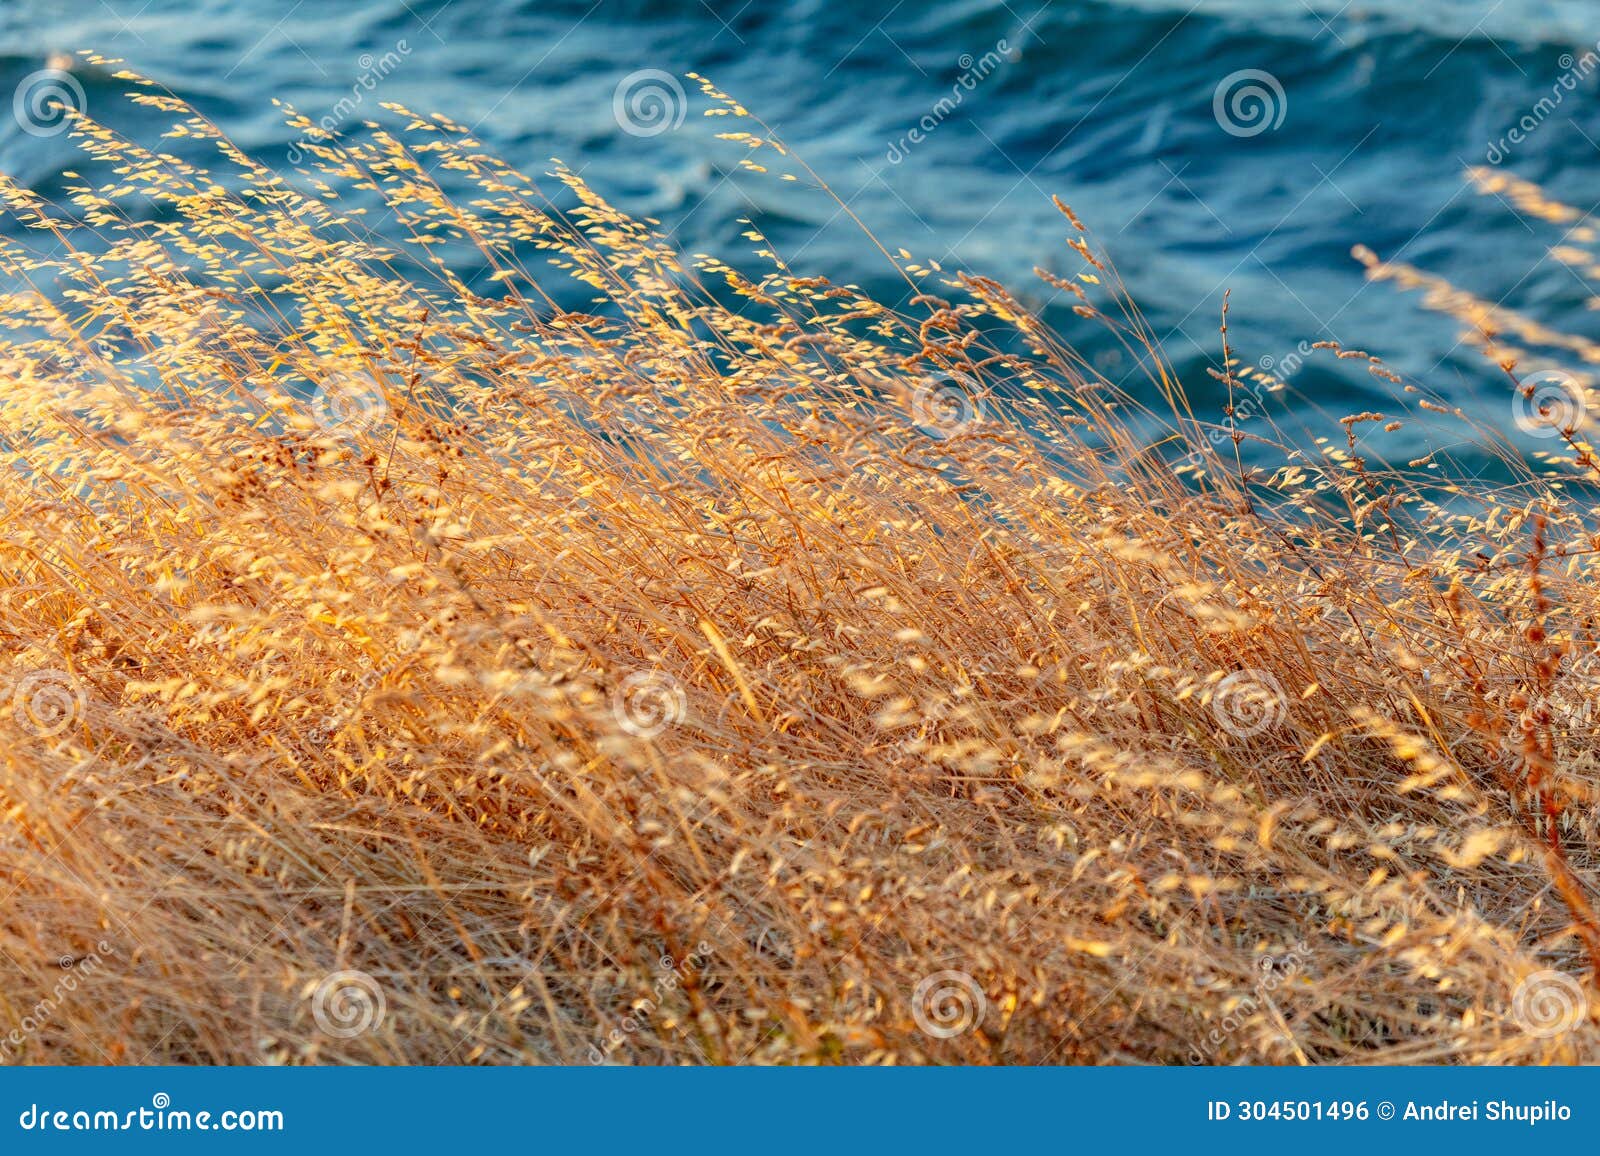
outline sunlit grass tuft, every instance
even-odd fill
[[[292,182],[242,155],[192,109],[131,75],[139,100],[175,117],[186,154],[215,149],[215,173],[75,119],[88,159],[60,204],[7,182],[0,193],[29,242],[2,241],[0,622],[7,709],[0,713],[0,1047],[9,1062],[1527,1062],[1594,1058],[1596,804],[1594,476],[1577,412],[1539,464],[1363,351],[1326,349],[1395,388],[1393,409],[1350,414],[1320,447],[1294,449],[1260,416],[1199,421],[1111,270],[1063,205],[1069,246],[1046,282],[1140,357],[1141,379],[1113,385],[998,283],[889,255],[908,283],[896,305],[788,268],[760,235],[761,270],[681,255],[563,169],[550,196],[448,121],[387,109],[410,128],[335,141],[299,117],[318,166]],[[1487,447],[1509,480],[1491,485],[1384,458],[1385,439],[1430,422]],[[816,183],[753,117],[706,84],[703,93],[762,169]],[[1231,353],[1217,383],[1234,400],[1278,388]],[[1431,301],[1483,316],[1436,284]],[[435,173],[479,190],[447,198]]]

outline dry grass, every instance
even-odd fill
[[[1072,273],[1045,277],[1143,358],[1148,380],[1119,390],[997,284],[895,259],[914,295],[898,310],[767,259],[757,273],[679,254],[563,171],[551,197],[438,117],[318,146],[319,185],[284,183],[159,89],[133,78],[139,100],[176,118],[186,149],[216,148],[212,173],[76,120],[88,172],[66,205],[0,189],[36,243],[5,242],[3,308],[0,504],[2,866],[0,1030],[7,1062],[749,1062],[1518,1062],[1594,1058],[1600,1033],[1582,1006],[1600,941],[1589,903],[1597,866],[1595,684],[1581,673],[1596,643],[1594,470],[1576,428],[1533,465],[1441,398],[1368,361],[1396,393],[1392,413],[1353,415],[1312,451],[1284,445],[1261,414],[1197,421],[1113,276],[1066,211]],[[1428,463],[1383,463],[1394,423],[1436,423],[1495,448],[1502,482],[1456,483]],[[748,162],[813,181],[742,108],[704,86]],[[558,309],[541,288],[565,277],[593,287],[590,312]],[[1276,387],[1231,357],[1221,383],[1236,398]],[[1486,330],[1497,318],[1430,282],[1431,297]],[[446,170],[482,191],[452,203],[429,174]],[[390,246],[366,228],[385,212],[414,243]],[[470,288],[448,270],[469,250],[486,274]]]

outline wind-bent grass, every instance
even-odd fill
[[[1595,700],[1594,472],[1574,414],[1560,422],[1566,460],[1531,467],[1487,430],[1512,482],[1456,485],[1424,463],[1381,465],[1382,427],[1466,418],[1369,358],[1397,393],[1392,414],[1355,414],[1316,452],[1274,446],[1234,418],[1196,422],[1137,314],[1065,209],[1078,275],[1045,277],[1142,355],[1149,381],[1117,389],[996,283],[898,260],[916,295],[898,309],[772,261],[759,276],[704,258],[687,266],[664,239],[562,172],[566,211],[452,124],[391,108],[410,128],[319,145],[320,184],[291,184],[240,154],[188,107],[130,76],[191,142],[215,144],[223,172],[208,173],[76,119],[97,173],[57,206],[9,182],[0,193],[39,243],[6,243],[0,476],[1,800],[0,1049],[9,1062],[1359,1062],[1571,1060],[1594,1056]],[[753,159],[777,172],[795,163],[743,108],[703,85]],[[392,247],[344,197],[363,187],[415,243]],[[542,287],[567,277],[593,287],[591,312],[560,309]],[[1231,397],[1262,384],[1230,357],[1221,381]],[[467,245],[486,273],[470,287],[449,270]],[[437,171],[481,186],[469,202],[445,198]],[[1173,464],[1221,429],[1201,468]]]

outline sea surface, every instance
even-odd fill
[[[1348,364],[1298,356],[1312,340],[1357,345],[1493,419],[1508,412],[1505,386],[1447,321],[1389,285],[1367,283],[1349,250],[1359,242],[1570,332],[1600,337],[1589,286],[1548,252],[1571,228],[1530,217],[1507,198],[1479,195],[1463,177],[1467,166],[1493,164],[1586,211],[1600,198],[1600,69],[1583,63],[1600,38],[1596,0],[1200,0],[1119,0],[1040,4],[1035,0],[579,0],[4,0],[0,5],[0,98],[62,54],[86,47],[121,58],[194,101],[269,164],[290,164],[296,139],[269,101],[279,96],[315,118],[362,119],[383,99],[451,115],[520,167],[538,173],[559,157],[626,210],[660,219],[682,251],[749,259],[741,217],[757,221],[797,270],[855,282],[897,301],[904,287],[838,206],[804,189],[735,172],[736,149],[713,136],[729,122],[706,119],[687,71],[704,73],[770,124],[887,245],[1014,283],[1116,378],[1134,369],[1029,272],[1036,264],[1069,275],[1078,269],[1050,194],[1070,202],[1111,255],[1201,408],[1216,407],[1221,293],[1231,288],[1231,340],[1241,361],[1275,365],[1290,387],[1273,402],[1285,424],[1338,437],[1337,415],[1380,404],[1390,388]],[[0,167],[42,191],[59,190],[62,170],[81,166],[65,138],[28,134],[0,107]],[[75,70],[93,115],[150,131],[108,75]],[[674,83],[689,93],[689,115],[676,122]]]

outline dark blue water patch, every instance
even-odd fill
[[[314,118],[331,111],[359,79],[363,61],[407,45],[403,60],[358,113],[361,118],[382,98],[455,116],[520,167],[539,174],[558,155],[625,210],[660,217],[678,248],[751,264],[740,218],[752,217],[796,267],[899,299],[900,280],[832,200],[733,170],[738,150],[712,138],[728,122],[703,120],[693,82],[680,82],[695,104],[679,129],[646,138],[621,131],[612,109],[617,84],[639,70],[702,71],[765,119],[816,168],[887,246],[1005,278],[1097,357],[1113,348],[1030,276],[1036,263],[1068,276],[1080,269],[1049,194],[1071,202],[1111,253],[1202,409],[1216,414],[1221,292],[1232,288],[1235,351],[1243,361],[1282,360],[1310,340],[1335,339],[1370,349],[1447,394],[1498,405],[1502,381],[1458,340],[1457,323],[1425,313],[1416,295],[1366,283],[1348,251],[1358,241],[1565,329],[1596,334],[1587,289],[1545,254],[1565,230],[1470,190],[1462,176],[1560,81],[1562,53],[1581,57],[1600,37],[1600,13],[1567,0],[1510,0],[1492,9],[1445,0],[1377,0],[1358,6],[1254,0],[1042,4],[972,0],[767,3],[762,0],[356,0],[333,7],[282,0],[161,0],[72,5],[23,0],[0,8],[0,85],[42,67],[50,54],[85,46],[123,57],[188,97],[269,163],[281,164],[293,138],[267,100],[280,95]],[[1587,74],[1500,164],[1584,208],[1600,158],[1600,72]],[[1302,368],[1280,400],[1306,423],[1384,402],[1390,387],[1360,371]],[[1232,135],[1218,123],[1213,98],[1227,76],[1265,72],[1283,89],[1281,122],[1259,133]],[[0,128],[0,164],[41,191],[60,192],[62,168],[84,168],[62,139],[40,140]],[[104,75],[82,74],[94,114],[147,138],[159,119],[130,108]],[[969,87],[973,66],[995,52],[1000,62]],[[931,115],[938,123],[909,147],[900,144]]]

